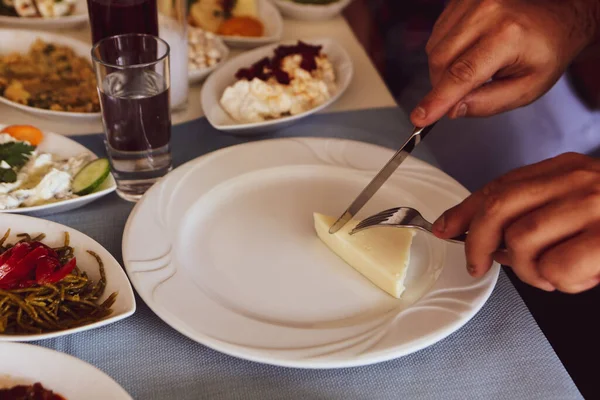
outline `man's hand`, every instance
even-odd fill
[[[568,153],[552,159],[516,170],[487,185],[484,189],[472,195],[459,205],[447,211],[434,223],[434,233],[440,238],[449,238],[468,231],[466,246],[467,269],[474,276],[481,276],[489,270],[493,259],[505,265],[511,266],[520,279],[531,285],[547,291],[558,290],[569,293],[582,292],[600,284],[600,160],[573,153]],[[496,251],[503,240],[508,251],[502,252]]]
[[[488,116],[529,104],[541,96],[553,86],[577,54],[596,39],[600,22],[600,0],[451,0],[437,22],[426,48],[429,58],[430,79],[433,89],[411,113],[411,120],[417,126],[429,125],[447,114],[453,118],[468,116]]]

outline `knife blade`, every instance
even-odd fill
[[[334,224],[330,228],[329,233],[334,234],[349,222],[375,194],[396,170],[400,165],[410,154],[432,129],[435,125],[435,123],[422,128],[415,127],[412,134],[398,151],[394,155],[383,168],[367,186],[363,190]]]

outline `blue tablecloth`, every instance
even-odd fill
[[[561,399],[581,399],[581,395],[506,275],[502,274],[490,299],[478,315],[459,331],[434,346],[400,359],[366,367],[334,370],[299,370],[262,365],[233,358],[216,352],[192,341],[172,329],[151,312],[138,297],[138,311],[130,318],[103,328],[55,339],[42,341],[38,344],[73,355],[98,367],[116,380],[136,399]],[[216,132],[204,118],[173,128],[173,152],[176,165],[217,149],[251,140],[291,136],[315,136],[347,138],[397,148],[409,134],[411,127],[403,112],[398,109],[378,109],[363,111],[318,115],[268,136],[247,138],[235,137]],[[121,234],[133,205],[111,195],[82,209],[48,218],[77,229],[96,239],[121,261]],[[100,155],[104,153],[102,135],[76,137],[75,139]],[[414,155],[435,164],[423,144]]]

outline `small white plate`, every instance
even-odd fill
[[[346,90],[352,81],[353,73],[353,66],[351,58],[345,50],[332,39],[311,39],[303,41],[309,44],[323,46],[322,52],[327,55],[335,68],[337,89],[329,100],[321,105],[301,114],[255,123],[242,123],[234,120],[220,105],[220,100],[226,88],[236,82],[235,75],[239,69],[248,67],[265,57],[272,57],[274,49],[283,44],[288,45],[298,43],[293,41],[262,47],[242,54],[230,60],[208,78],[201,91],[201,102],[205,115],[212,126],[217,129],[235,134],[260,134],[270,129],[277,129],[324,109],[336,101]]]
[[[70,234],[70,245],[74,248],[78,267],[95,281],[99,280],[99,273],[97,261],[86,250],[91,250],[100,256],[104,264],[106,276],[106,288],[104,294],[98,301],[103,302],[112,292],[119,292],[112,308],[113,312],[110,316],[97,322],[79,327],[66,330],[39,334],[22,334],[16,335],[0,334],[0,341],[34,341],[64,336],[104,326],[119,321],[132,315],[137,310],[134,295],[129,281],[123,269],[116,259],[100,244],[83,233],[58,223],[42,219],[19,215],[3,215],[0,221],[0,232],[4,233],[11,228],[11,235],[7,242],[17,242],[16,234],[25,233],[33,234],[43,233],[47,235],[43,242],[51,247],[58,247],[63,244],[65,231]]]
[[[117,186],[114,178],[111,174],[100,187],[90,194],[83,196],[58,202],[32,207],[24,207],[6,210],[0,210],[0,213],[15,213],[36,216],[42,216],[69,211],[82,207],[90,203],[115,191]],[[48,132],[44,132],[44,138],[38,147],[39,152],[52,153],[64,158],[72,157],[84,153],[88,153],[93,154],[87,148],[67,137],[53,133]],[[0,123],[0,132],[6,125]]]
[[[308,368],[337,368],[365,365],[401,357],[436,343],[461,327],[483,306],[495,284],[499,269],[497,265],[482,279],[474,279],[466,272],[464,248],[420,232],[415,238],[405,292],[399,301],[380,290],[329,250],[314,233],[312,212],[317,211],[337,217],[374,176],[394,152],[380,147],[346,140],[297,138],[254,142],[224,149],[192,161],[174,171],[147,192],[130,215],[123,237],[123,257],[127,272],[139,295],[156,314],[175,329],[194,340],[221,352],[245,359],[282,366]],[[423,162],[410,157],[361,212],[358,218],[399,205],[415,207],[431,220],[467,196],[468,192],[449,176]]]
[[[35,383],[40,383],[47,389],[52,391],[68,400],[82,399],[91,400],[128,400],[132,399],[122,387],[106,374],[89,364],[69,355],[38,346],[18,343],[0,343],[0,388],[9,388],[19,385],[31,385]]]
[[[87,0],[77,0],[75,4],[75,9],[72,15],[53,18],[31,18],[4,16],[0,16],[0,26],[30,29],[50,30],[69,29],[79,28],[87,23],[88,19]]]
[[[278,7],[281,12],[285,17],[298,20],[309,21],[319,21],[328,20],[337,17],[353,0],[339,0],[333,3],[324,5],[310,4],[301,4],[288,0],[272,0],[274,4]]]
[[[222,66],[227,61],[230,52],[228,48],[220,37],[216,36],[214,39],[217,47],[221,55],[221,59],[218,63],[211,67],[199,70],[190,69],[188,73],[189,78],[189,82],[192,84],[199,83],[203,81],[213,72]]]
[[[283,32],[283,19],[278,9],[268,0],[257,0],[258,14],[258,19],[263,23],[264,29],[264,35],[260,37],[253,37],[231,36],[220,35],[226,44],[232,47],[243,48],[252,48],[264,45],[278,41],[281,39]]]
[[[49,43],[54,43],[71,47],[77,55],[85,58],[91,62],[91,45],[86,43],[63,35],[38,31],[6,29],[0,29],[0,54],[4,55],[11,52],[27,53],[31,45],[39,38]],[[64,120],[66,118],[92,120],[100,118],[101,112],[89,113],[75,112],[55,111],[27,106],[11,101],[0,95],[0,102],[4,103],[10,106],[36,115],[42,117]]]

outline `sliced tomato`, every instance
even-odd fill
[[[38,284],[55,283],[60,281],[66,277],[67,275],[71,273],[76,266],[76,258],[73,258],[63,266],[61,266],[57,259],[56,260],[58,262],[58,266],[50,276],[45,277],[41,279],[37,279]],[[47,257],[45,257],[49,260],[55,260]],[[42,263],[47,262],[42,260],[41,260]]]
[[[0,260],[0,282],[8,276],[17,266],[19,262],[28,254],[31,249],[31,247],[29,243],[22,242],[17,244],[13,247],[2,254],[2,258]]]

